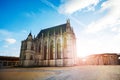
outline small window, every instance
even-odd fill
[[[33,56],[31,54],[30,59],[31,60],[33,60]]]
[[[34,45],[32,43],[31,50],[34,50]]]
[[[39,45],[39,54],[41,51],[41,42]]]

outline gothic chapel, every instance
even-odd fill
[[[21,66],[27,67],[32,66],[72,66],[76,64],[76,39],[75,34],[72,27],[70,25],[70,20],[66,20],[68,21],[64,24],[60,25],[45,29],[41,30],[36,37],[33,38],[32,34],[30,33],[27,38],[28,39],[23,40],[21,43],[20,58],[20,62]]]

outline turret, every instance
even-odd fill
[[[35,56],[33,56],[35,52],[34,49],[34,45],[33,41],[34,43],[33,38],[31,32],[30,32],[26,40],[26,45],[27,47],[24,54],[25,58],[23,67],[24,66],[33,66],[34,61],[33,58]]]
[[[33,40],[31,32],[30,32],[28,36],[26,42],[27,40],[27,50],[31,50],[32,48],[32,42]]]
[[[33,39],[32,36],[31,32],[30,32],[27,38],[27,40],[32,40]]]
[[[66,28],[66,32],[71,32],[70,20],[71,19],[68,19],[66,25],[67,23]]]

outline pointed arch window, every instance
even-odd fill
[[[27,44],[25,44],[25,49],[23,50],[27,50]]]
[[[34,46],[32,42],[31,50],[34,50]]]
[[[53,41],[51,41],[50,46],[50,59],[53,59],[53,52],[54,54],[53,50],[54,46],[53,48]]]
[[[23,59],[25,60],[26,59],[26,55],[25,54]]]
[[[68,47],[67,46],[67,40],[68,39],[64,38],[64,48]]]
[[[38,47],[36,43],[35,47],[35,51],[38,52],[37,47]]]
[[[33,56],[31,54],[30,59],[31,60],[33,60]]]
[[[61,43],[60,38],[57,42],[57,58],[60,59],[61,59]]]
[[[45,42],[44,47],[44,60],[46,60],[47,50],[47,42]]]
[[[39,50],[38,50],[40,54],[41,50],[41,42],[39,45]]]

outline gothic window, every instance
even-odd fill
[[[39,45],[39,54],[41,51],[41,42]]]
[[[26,59],[26,55],[25,54],[23,59],[25,60]]]
[[[25,51],[27,48],[27,44],[25,44]]]
[[[59,39],[57,42],[57,58],[60,59],[61,59],[61,43]]]
[[[46,60],[47,48],[47,41],[44,45],[44,60]]]
[[[53,47],[54,49],[53,45],[53,41],[51,41],[50,46],[50,59],[53,59]]]
[[[35,51],[38,52],[37,47],[37,43],[35,46]]]
[[[53,34],[53,32],[49,32],[49,36],[52,36]]]
[[[58,33],[56,30],[55,32],[56,36]]]
[[[64,48],[68,47],[67,46],[67,40],[68,39],[64,38]]]
[[[33,60],[33,56],[31,54],[30,59],[31,60]]]
[[[60,34],[60,27],[58,30],[58,34]]]
[[[31,50],[34,50],[34,46],[32,42]]]

